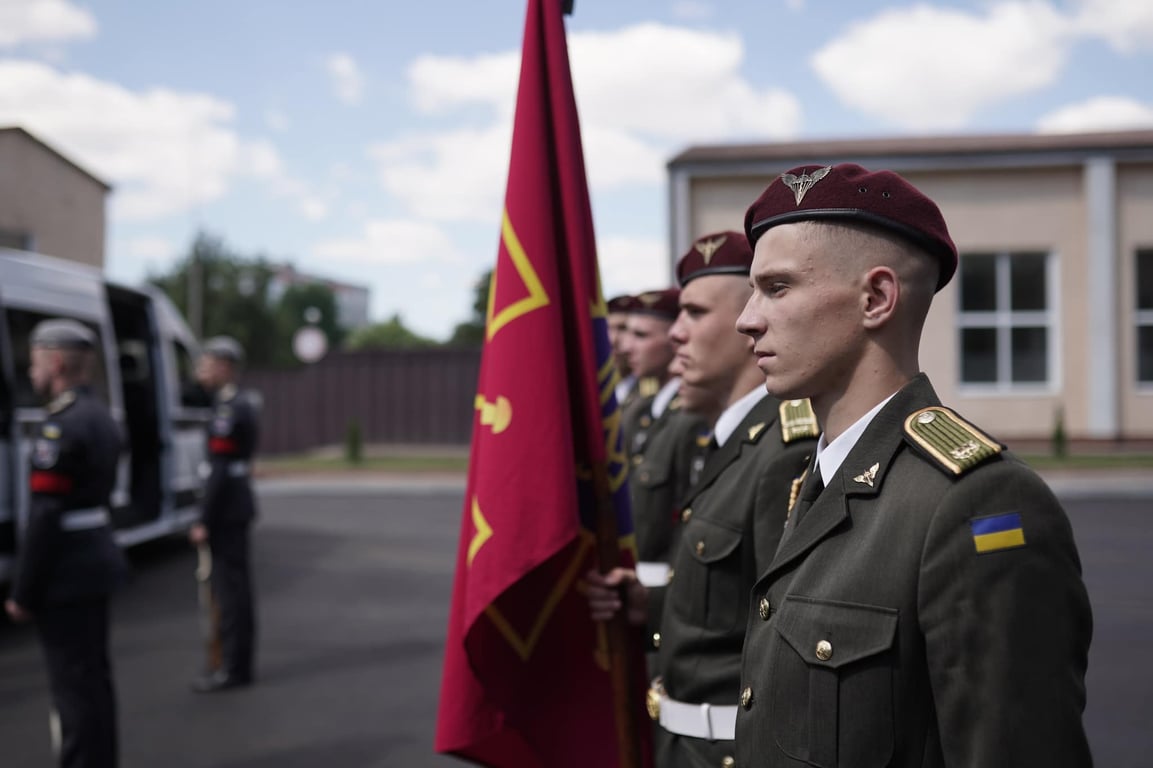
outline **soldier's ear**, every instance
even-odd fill
[[[901,292],[900,281],[895,270],[889,266],[879,265],[872,268],[865,274],[861,299],[862,319],[866,328],[874,329],[879,328],[889,321],[897,307]]]

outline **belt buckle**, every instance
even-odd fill
[[[664,694],[663,686],[659,677],[652,681],[646,695],[646,709],[649,716],[653,721],[659,722],[660,716],[661,699]]]

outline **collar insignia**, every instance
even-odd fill
[[[755,441],[760,433],[765,429],[765,422],[761,422],[749,428],[748,433],[748,441]]]
[[[831,172],[831,166],[827,166],[816,170],[811,173],[804,173],[799,176],[787,173],[781,175],[782,182],[792,190],[794,194],[796,203],[799,206],[807,192],[818,182]]]
[[[702,240],[697,242],[694,247],[701,255],[706,266],[710,263],[711,259],[716,252],[726,241],[726,236],[718,236],[718,237],[706,240]]]
[[[868,485],[870,487],[874,487],[874,480],[879,469],[879,463],[874,463],[870,468],[861,474],[854,477],[854,481],[860,483]]]

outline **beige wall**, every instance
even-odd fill
[[[1121,168],[1118,174],[1118,248],[1120,257],[1118,302],[1120,353],[1120,423],[1122,434],[1127,437],[1148,437],[1153,434],[1153,385],[1138,386],[1136,382],[1135,283],[1135,253],[1138,248],[1153,248],[1153,165],[1135,165]]]
[[[100,267],[104,265],[106,187],[27,135],[17,131],[0,131],[0,229],[27,232],[32,235],[32,248],[38,252]]]
[[[959,251],[1041,250],[1053,253],[1057,298],[1051,352],[1056,355],[1055,379],[1046,387],[1008,392],[958,385],[957,281],[938,294],[921,342],[921,362],[943,400],[1002,440],[1050,437],[1058,407],[1063,409],[1070,438],[1088,434],[1089,348],[1086,290],[1090,266],[1083,169],[1080,165],[1050,168],[911,173],[902,174],[940,204]],[[1122,256],[1118,302],[1121,350],[1119,380],[1122,435],[1147,438],[1153,435],[1153,390],[1134,391],[1133,252],[1137,246],[1153,247],[1153,166],[1121,167],[1118,172],[1119,246]],[[693,236],[720,229],[742,228],[745,208],[757,197],[771,178],[729,178],[693,178],[688,205]]]

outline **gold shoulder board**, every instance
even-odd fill
[[[782,401],[779,407],[779,418],[781,429],[782,441],[786,444],[802,439],[819,437],[820,429],[814,412],[808,399]]]
[[[1000,453],[1004,447],[947,408],[936,406],[918,410],[906,419],[904,427],[907,438],[953,475],[959,476],[991,457]]]
[[[638,384],[638,391],[641,396],[648,397],[656,395],[659,391],[661,386],[659,380],[654,377],[645,377],[640,380]]]

